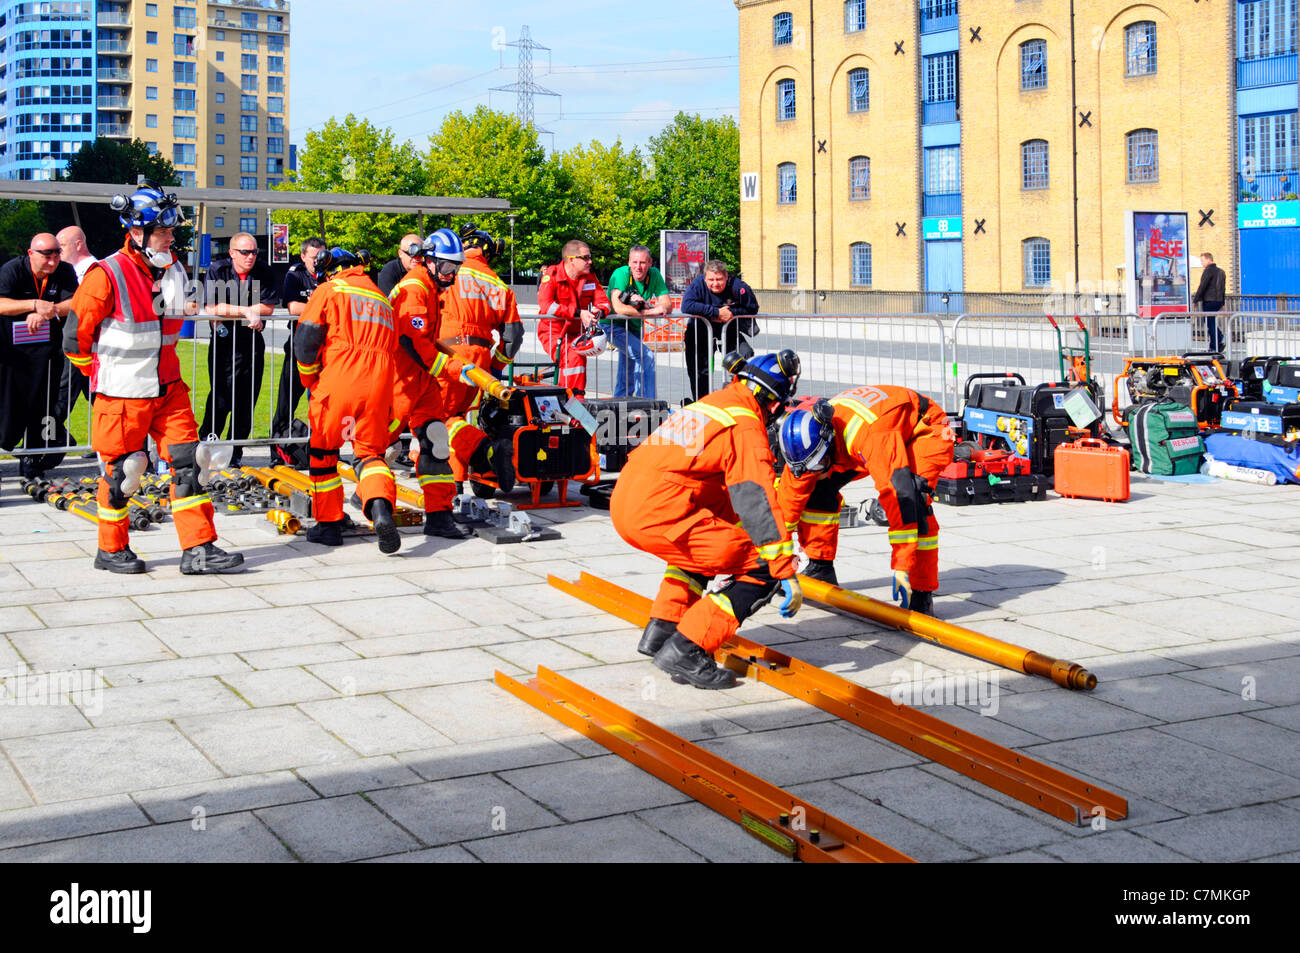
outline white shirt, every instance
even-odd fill
[[[99,260],[93,256],[88,255],[73,265],[79,285],[82,280],[87,270]]]

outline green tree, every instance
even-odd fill
[[[105,138],[99,138],[87,143],[71,159],[59,179],[63,181],[116,184],[125,192],[132,192],[140,175],[163,187],[176,187],[180,180],[171,162],[161,155],[151,154],[144,142],[138,139],[125,143]],[[107,256],[121,247],[124,239],[124,231],[117,213],[113,212],[106,200],[92,204],[77,203],[77,212],[90,252],[98,257]],[[47,229],[53,233],[75,222],[70,203],[44,202]],[[179,248],[188,247],[193,231],[187,226],[176,230],[175,241]]]
[[[657,236],[664,215],[652,198],[653,181],[647,165],[637,148],[627,152],[619,140],[608,146],[593,140],[588,146],[578,145],[560,155],[559,164],[571,183],[570,204],[582,224],[577,236],[589,243],[593,256],[593,267],[600,276],[606,277],[617,267],[626,264],[629,246],[642,243],[657,249]]]
[[[652,193],[654,202],[664,210],[663,228],[701,229],[710,231],[710,256],[725,260],[734,271],[739,263],[739,132],[732,118],[708,119],[679,112],[672,122],[648,142],[654,177]]]
[[[26,251],[33,236],[46,230],[44,215],[39,203],[33,201],[17,200],[0,200],[0,265]]]
[[[308,132],[299,155],[296,177],[275,187],[280,191],[292,191],[411,195],[425,195],[422,155],[409,143],[396,143],[391,128],[382,129],[350,113],[342,120],[330,119],[321,129]],[[352,250],[368,248],[381,263],[394,254],[403,234],[417,230],[417,215],[329,212],[325,213],[326,242]],[[319,213],[312,211],[276,211],[274,221],[288,224],[291,246],[320,233]]]
[[[517,211],[514,254],[516,271],[532,271],[558,260],[560,246],[578,233],[575,223],[581,221],[570,199],[571,181],[559,163],[547,157],[534,128],[523,124],[515,117],[480,106],[469,116],[459,110],[446,116],[440,128],[431,137],[426,169],[429,191],[438,195],[506,199]],[[474,221],[500,239],[510,236],[510,226],[507,214],[478,216]],[[462,217],[456,224],[470,220]]]

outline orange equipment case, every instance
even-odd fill
[[[1107,445],[1103,440],[1086,438],[1074,442],[1058,444],[1054,453],[1055,480],[1054,489],[1060,496],[1103,500],[1108,502],[1127,501],[1130,496],[1130,455],[1127,449]]]

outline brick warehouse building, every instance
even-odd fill
[[[1229,292],[1300,294],[1300,203],[1297,199],[1297,0],[1140,4],[1100,0],[807,0],[740,0],[741,267],[756,287],[1004,292],[1043,288],[1091,290],[1121,290],[1132,251],[1125,214],[1133,210],[1186,212],[1189,252],[1210,251],[1227,272]]]
[[[289,2],[279,0],[0,0],[0,178],[50,180],[85,143],[99,136],[125,141],[138,138],[173,162],[184,187],[267,189],[284,179],[292,165],[289,142]],[[264,232],[256,208],[209,208],[210,232],[225,238],[240,230]]]

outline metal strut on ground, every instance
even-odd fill
[[[494,681],[502,688],[737,823],[763,843],[795,859],[817,862],[909,862],[913,859],[760,778],[539,665],[537,676],[523,683],[497,670]]]
[[[1101,811],[1108,820],[1127,817],[1127,801],[1123,797],[909,707],[824,670],[737,635],[714,654],[718,661],[739,673],[769,685],[1051,815],[1074,824],[1085,824]],[[576,584],[550,575],[550,585],[638,626],[646,625],[652,602],[646,597],[584,572]]]

